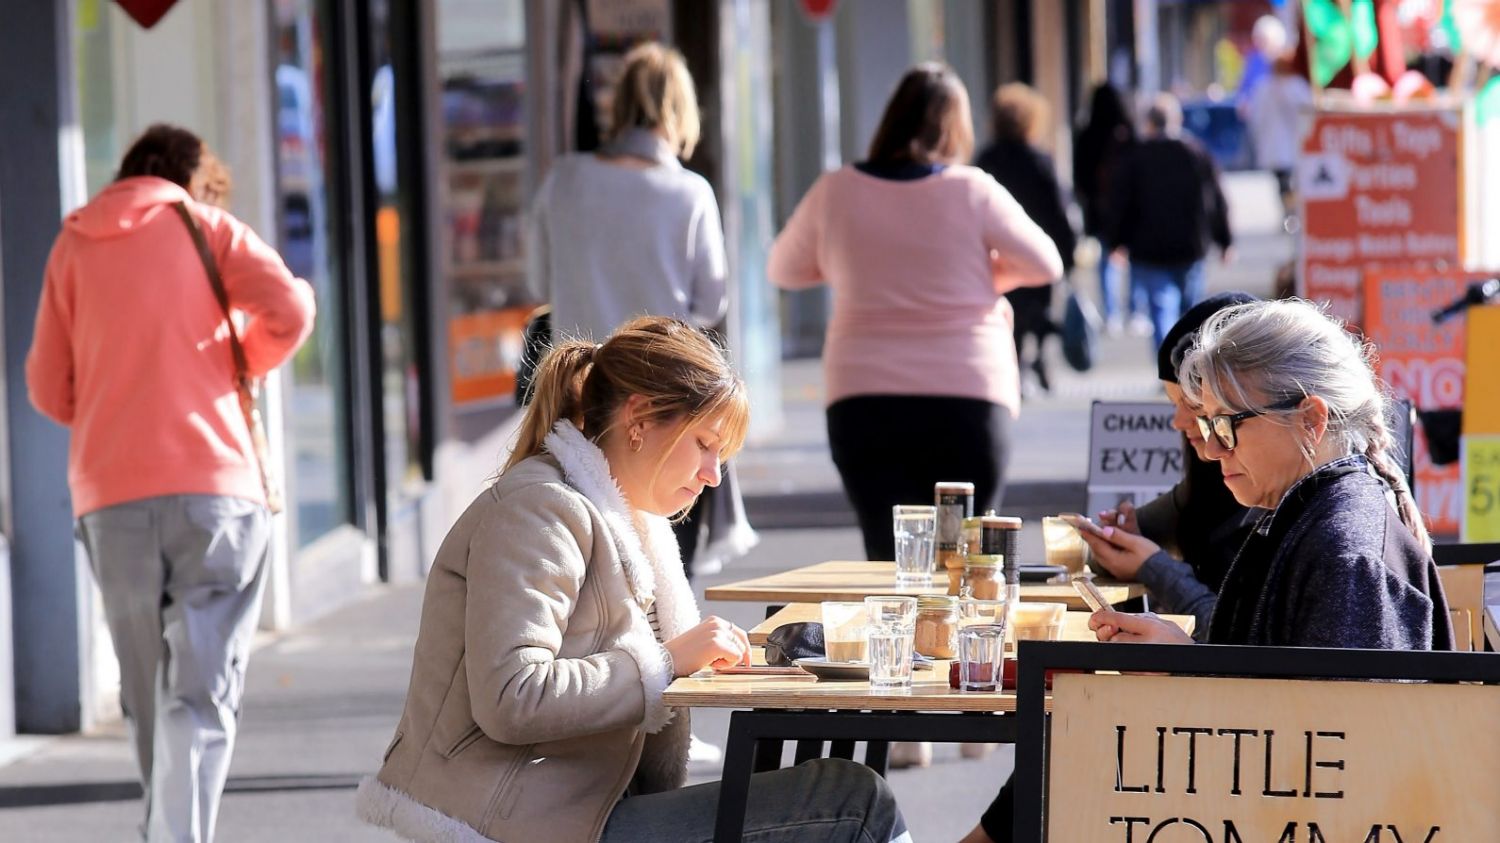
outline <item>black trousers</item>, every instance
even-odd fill
[[[897,504],[931,504],[934,499],[934,484],[941,481],[968,481],[975,484],[975,515],[1000,507],[1009,449],[1010,410],[996,403],[979,399],[937,396],[856,396],[838,401],[827,408],[826,417],[832,456],[859,522],[869,560],[893,560],[892,507]]]

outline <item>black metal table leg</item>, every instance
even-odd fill
[[[866,745],[865,760],[865,765],[883,777],[887,774],[890,742],[885,740],[869,740]]]
[[[772,771],[780,769],[784,745],[784,741],[779,738],[763,738],[756,741],[753,771],[758,773]]]
[[[794,759],[794,764],[800,764],[806,761],[821,758],[823,754],[824,741],[804,739],[797,741]]]
[[[756,752],[756,737],[753,731],[753,712],[736,711],[731,714],[721,780],[714,835],[715,843],[739,843],[742,837],[750,784]]]

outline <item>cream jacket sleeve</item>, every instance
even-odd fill
[[[493,740],[516,745],[564,739],[643,724],[647,713],[646,675],[654,686],[668,681],[658,666],[642,666],[627,648],[611,649],[578,658],[558,657],[570,619],[583,599],[604,600],[601,588],[585,588],[588,557],[596,543],[595,524],[581,496],[557,484],[535,484],[508,494],[526,499],[500,508],[474,532],[468,554],[465,629],[466,668],[474,720]]]

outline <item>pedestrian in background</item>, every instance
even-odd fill
[[[1082,211],[1084,235],[1098,239],[1102,247],[1108,229],[1109,200],[1113,174],[1120,159],[1135,142],[1134,124],[1122,95],[1110,83],[1100,83],[1092,92],[1087,120],[1075,134],[1073,148],[1073,170],[1074,192]],[[1106,329],[1112,334],[1122,333],[1125,324],[1121,314],[1121,279],[1124,270],[1123,261],[1116,261],[1108,248],[1101,248],[1098,263],[1101,311],[1106,321]],[[1136,284],[1131,279],[1125,307],[1130,316],[1144,316],[1146,309],[1143,297],[1136,295]]]
[[[1152,327],[1152,351],[1153,355],[1184,311],[1203,298],[1206,280],[1204,262],[1211,245],[1217,245],[1226,264],[1232,257],[1227,205],[1219,183],[1218,170],[1206,152],[1196,143],[1182,137],[1182,109],[1172,94],[1160,93],[1154,98],[1145,119],[1145,136],[1121,160],[1111,186],[1111,199],[1105,241],[1109,248],[1122,250],[1128,255],[1133,283],[1139,283],[1147,296]]]
[[[314,305],[311,287],[293,276],[277,253],[235,216],[193,198],[222,198],[228,188],[227,173],[194,134],[182,128],[155,124],[130,146],[114,182],[66,219],[49,258],[26,374],[31,401],[41,413],[70,429],[69,480],[73,509],[98,587],[121,673],[121,701],[139,762],[145,799],[144,837],[151,841],[211,841],[235,740],[244,676],[264,586],[271,513],[250,427],[236,394],[239,377],[262,378],[290,357],[313,329]],[[221,304],[210,276],[218,273],[227,302]],[[194,242],[199,235],[207,245],[209,268]]]
[[[645,43],[629,51],[613,94],[610,135],[600,150],[562,156],[553,163],[533,202],[530,282],[539,300],[551,303],[551,332],[555,339],[603,338],[628,319],[642,315],[671,316],[708,330],[721,326],[728,304],[725,248],[718,206],[710,182],[681,165],[693,152],[700,137],[700,114],[693,80],[680,53],[656,43]],[[684,566],[690,579],[699,565],[710,571],[751,549],[758,540],[747,519],[733,470],[726,470],[725,484],[710,492],[676,527]],[[707,530],[702,557],[698,553],[700,532]]]
[[[1020,407],[1011,309],[1003,294],[1016,287],[1048,284],[1061,275],[1064,265],[1049,237],[990,175],[963,162],[971,160],[973,141],[968,97],[958,76],[944,64],[924,63],[906,72],[889,101],[864,161],[822,175],[807,192],[772,245],[766,272],[784,290],[831,285],[833,305],[824,356],[828,432],[833,459],[856,512],[868,559],[893,559],[892,505],[931,502],[937,481],[973,481],[976,511],[1000,506],[1012,422]]]
[[[1314,105],[1309,81],[1297,71],[1286,45],[1287,37],[1284,25],[1274,16],[1267,15],[1256,21],[1251,36],[1258,52],[1269,58],[1269,72],[1248,92],[1244,105],[1244,115],[1253,143],[1257,165],[1275,175],[1288,232],[1295,213],[1292,175],[1299,152],[1299,126]]]
[[[719,463],[741,448],[748,423],[749,396],[720,349],[693,327],[675,319],[643,316],[624,325],[601,342],[563,341],[543,359],[516,448],[495,483],[476,498],[443,540],[428,578],[404,711],[377,776],[361,782],[356,801],[361,818],[416,841],[548,841],[552,843],[707,840],[713,837],[718,783],[685,787],[690,713],[662,703],[669,683],[706,667],[748,664],[751,649],[745,631],[718,617],[701,618],[667,521],[720,479]],[[910,841],[889,786],[868,768],[843,759],[822,759],[752,776],[744,831],[749,840]]]
[[[995,90],[992,105],[992,143],[980,152],[975,165],[989,174],[1014,197],[1028,216],[1050,237],[1062,260],[1064,277],[1072,272],[1077,238],[1066,214],[1063,196],[1052,158],[1038,147],[1050,122],[1050,109],[1044,96],[1024,83],[1008,83]],[[1051,317],[1054,284],[1019,287],[1005,293],[1014,311],[1014,331],[1017,360],[1022,369],[1032,368],[1042,391],[1051,391],[1044,350],[1046,338],[1060,331]],[[1027,364],[1024,347],[1026,337],[1034,337],[1034,358]]]

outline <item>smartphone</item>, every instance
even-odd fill
[[[1094,583],[1091,575],[1075,575],[1071,581],[1074,588],[1091,610],[1096,612],[1109,608],[1110,604],[1101,591]]]
[[[782,676],[811,675],[796,665],[787,666],[755,665],[732,665],[734,666],[716,667],[712,668],[714,675],[749,675]]]
[[[1081,532],[1087,532],[1104,539],[1108,539],[1102,528],[1090,519],[1080,513],[1062,513],[1057,516]]]

